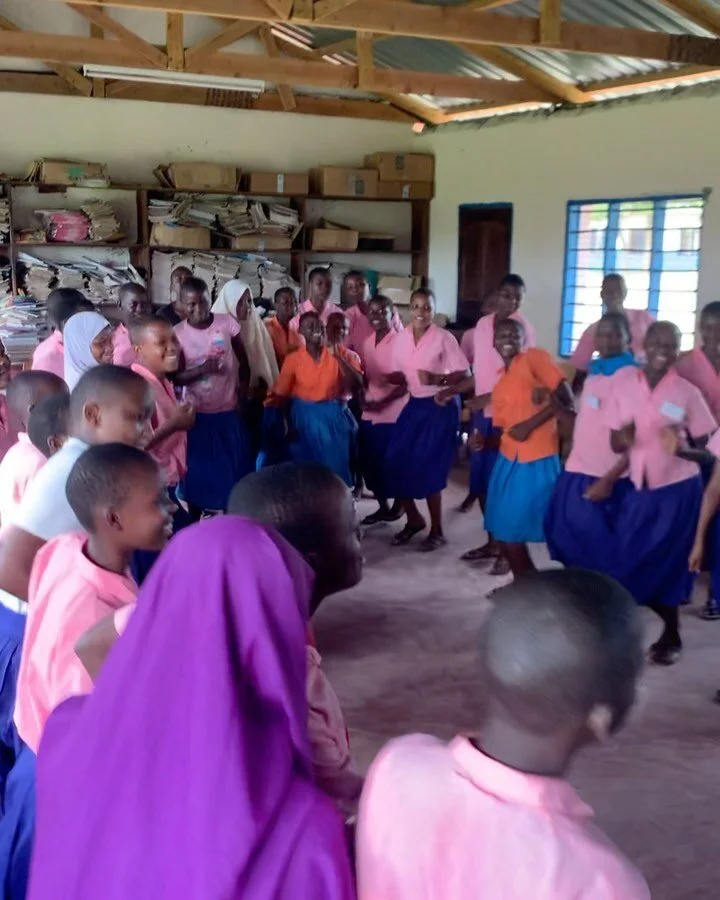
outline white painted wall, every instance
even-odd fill
[[[528,281],[527,312],[537,328],[541,344],[557,352],[562,292],[566,206],[568,200],[633,197],[651,194],[700,193],[706,188],[720,189],[720,96],[684,96],[655,102],[592,110],[577,116],[517,120],[477,130],[469,129],[436,132],[420,140],[422,147],[436,154],[436,199],[432,202],[430,272],[442,310],[452,315],[457,303],[458,206],[465,203],[511,202],[514,206],[512,267]],[[720,298],[720,198],[713,196],[707,206],[703,227],[699,297],[700,305]]]
[[[75,158],[108,163],[113,181],[154,183],[153,169],[159,162],[195,160],[236,164],[245,170],[300,171],[322,164],[360,165],[365,154],[381,150],[409,151],[418,143],[408,124],[364,120],[131,101],[9,93],[0,93],[0,122],[4,123],[0,140],[0,171],[15,177],[24,176],[27,163],[38,157]]]

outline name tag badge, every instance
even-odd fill
[[[662,406],[660,410],[661,415],[672,420],[673,421],[679,423],[683,422],[685,418],[685,408],[673,403],[666,401]]]
[[[600,402],[599,398],[591,394],[585,394],[585,404],[592,409],[596,409],[596,410],[600,408]]]

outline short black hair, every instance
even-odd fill
[[[500,316],[496,314],[493,325],[493,336],[499,328],[509,324],[515,327],[521,338],[524,341],[526,334],[525,328],[522,321],[511,316]]]
[[[52,373],[41,370],[31,370],[18,373],[9,383],[6,394],[6,401],[9,408],[24,421],[28,409],[33,407],[38,402],[38,398],[45,394],[50,387],[50,393],[68,393],[65,383],[60,377]]]
[[[160,325],[166,328],[172,328],[169,322],[165,319],[157,315],[153,314],[152,315],[142,316],[130,322],[127,326],[131,342],[133,346],[140,342],[146,329],[153,326]]]
[[[714,301],[707,304],[702,308],[700,316],[701,319],[707,316],[715,316],[720,317],[720,301]]]
[[[58,288],[51,291],[47,297],[46,304],[49,319],[55,327],[61,328],[69,318],[77,312],[87,309],[94,309],[92,303],[78,290],[70,288]]]
[[[352,277],[359,278],[363,280],[367,283],[368,279],[366,273],[358,269],[354,269],[347,272],[343,277],[343,282]]]
[[[143,294],[147,295],[147,288],[143,285],[136,282],[127,282],[120,286],[118,293],[118,298],[122,298],[126,294]]]
[[[49,440],[54,437],[64,437],[68,435],[70,398],[68,393],[61,393],[46,398],[33,407],[28,418],[27,433],[32,444],[48,458],[50,454]]]
[[[419,287],[412,291],[411,296],[411,303],[412,299],[415,295],[420,295],[425,296],[435,307],[436,303],[436,297],[433,291],[428,287]]]
[[[607,705],[612,712],[615,726],[620,724],[633,702],[636,679],[642,667],[642,628],[637,605],[628,591],[609,576],[583,569],[570,569],[533,572],[497,592],[497,602],[482,627],[480,641],[480,661],[488,701],[497,705],[523,729],[540,734],[549,734],[569,724],[582,722],[596,705]]]
[[[347,492],[346,484],[329,468],[315,463],[301,464],[289,462],[276,465],[248,475],[235,485],[231,493],[227,513],[246,517],[272,527],[303,555],[323,552],[330,542],[329,537],[335,530],[336,524],[329,514],[328,494],[335,491]]]
[[[295,301],[297,298],[295,291],[292,287],[288,286],[284,286],[279,288],[275,291],[274,298],[274,302],[277,303],[280,295],[287,293],[291,295]]]
[[[620,330],[624,331],[627,338],[630,342],[632,339],[632,335],[628,318],[623,312],[607,312],[601,317],[600,322],[609,322],[615,325]]]
[[[375,293],[370,299],[367,303],[378,303],[389,306],[394,311],[394,304],[391,298],[384,294],[380,293]]]
[[[310,318],[317,318],[323,321],[319,313],[313,310],[309,310],[301,314],[298,321],[298,330],[302,327],[304,321]]]
[[[86,404],[93,401],[101,403],[120,394],[126,394],[133,391],[148,391],[148,385],[144,378],[127,367],[111,365],[101,365],[93,368],[84,373],[71,393],[70,402],[70,422],[78,422],[82,415],[82,411]]]
[[[189,267],[182,265],[173,268],[170,277],[172,281],[180,277],[180,275],[187,272],[189,277],[192,277],[192,271]]]
[[[625,284],[625,279],[623,275],[617,272],[611,272],[606,274],[605,274],[603,278],[603,282],[610,279],[622,281]]]
[[[193,276],[186,278],[181,285],[180,290],[181,295],[186,293],[195,292],[202,294],[205,294],[208,290],[208,285],[203,279]]]
[[[66,486],[66,495],[69,503],[78,520],[85,530],[92,534],[97,509],[104,506],[119,506],[130,494],[129,488],[137,475],[154,476],[158,471],[157,463],[144,451],[118,442],[92,446],[81,455],[71,470]]]
[[[316,276],[320,275],[324,275],[330,277],[330,268],[328,267],[317,266],[312,269],[309,273],[307,279],[309,284]]]
[[[645,338],[646,340],[651,333],[660,329],[670,329],[675,335],[679,346],[682,339],[682,334],[679,328],[675,323],[668,320],[659,320],[651,323],[647,330]]]
[[[508,273],[501,281],[499,287],[508,286],[513,286],[525,290],[526,286],[524,279],[520,276],[513,273]]]

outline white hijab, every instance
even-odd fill
[[[259,379],[263,379],[270,388],[278,377],[278,368],[274,348],[270,336],[252,299],[252,292],[248,284],[238,279],[234,279],[227,282],[221,290],[211,310],[215,314],[228,314],[237,320],[237,304],[247,290],[251,298],[249,315],[247,319],[240,322],[242,342],[248,358],[251,376],[250,387],[255,387]]]
[[[67,322],[63,332],[64,356],[64,368],[65,380],[71,392],[84,373],[98,364],[92,354],[91,345],[95,338],[111,324],[99,313],[91,311],[85,311],[74,314]]]

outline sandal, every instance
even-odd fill
[[[707,602],[699,614],[699,618],[705,621],[715,621],[720,620],[720,608],[714,598],[709,598]]]
[[[442,535],[429,535],[418,548],[419,552],[427,553],[435,551],[447,545],[447,539]]]
[[[377,511],[365,517],[361,522],[361,526],[371,526],[389,521],[387,517],[387,513],[380,509],[377,510]]]
[[[416,535],[423,531],[427,525],[424,521],[421,526],[406,524],[400,532],[396,534],[391,543],[392,546],[402,546],[407,544]]]
[[[649,660],[652,664],[669,667],[675,664],[680,658],[682,651],[682,645],[661,640],[650,646],[648,653]]]
[[[493,566],[489,571],[489,575],[499,577],[509,575],[511,570],[509,563],[505,557],[499,554],[495,559]]]
[[[499,556],[499,551],[491,543],[486,543],[485,545],[468,551],[460,556],[461,561],[469,562],[488,561]]]

